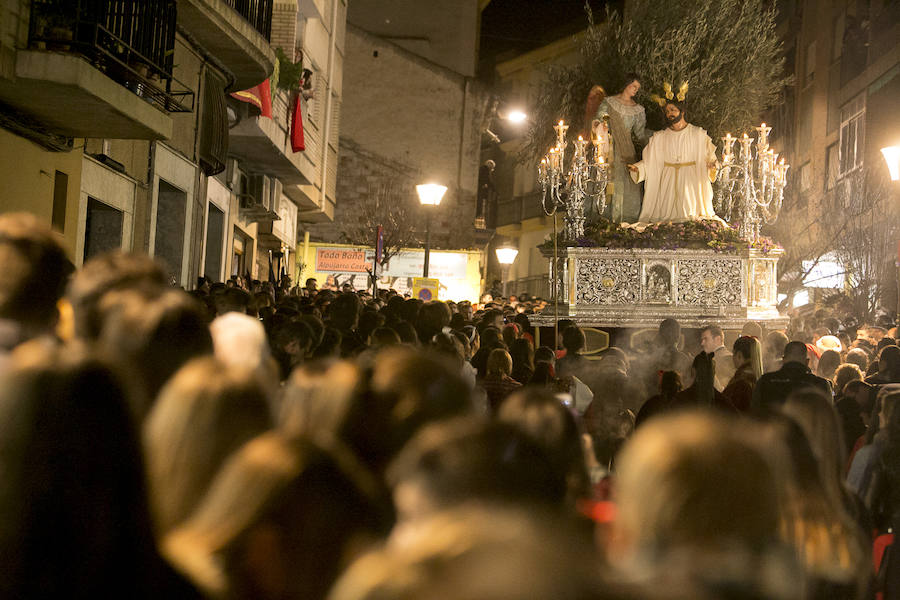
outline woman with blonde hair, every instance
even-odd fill
[[[790,593],[791,581],[769,576],[783,567],[788,573],[793,564],[788,555],[778,551],[781,547],[778,538],[779,506],[773,471],[762,452],[758,450],[737,422],[709,412],[691,412],[657,417],[644,424],[626,445],[619,460],[615,486],[617,514],[609,544],[610,560],[629,579],[664,585],[671,582],[701,587],[724,585],[746,592],[741,597],[797,597]]]
[[[792,547],[804,573],[805,598],[812,600],[828,600],[834,598],[862,598],[869,584],[871,567],[870,548],[859,527],[852,519],[839,499],[835,502],[823,481],[819,464],[802,427],[789,417],[775,418],[769,423],[766,433],[759,438],[760,448],[767,452],[776,473],[777,488],[781,499],[781,522],[780,529],[783,540]]]
[[[163,389],[144,425],[143,444],[146,458],[152,508],[159,533],[164,534],[188,517],[204,494],[225,459],[244,443],[272,427],[271,408],[266,386],[260,381],[256,371],[226,366],[212,357],[195,360],[179,370]]]
[[[253,598],[261,600],[316,600],[324,597],[339,573],[375,537],[383,533],[383,516],[374,502],[357,486],[355,475],[338,464],[331,454],[308,442],[290,439],[273,431],[250,441],[228,459],[194,514],[181,526],[169,534],[163,542],[163,550],[177,568],[184,572],[209,598]]]
[[[864,534],[872,527],[866,511],[859,498],[844,485],[843,474],[846,463],[845,443],[839,417],[830,400],[816,390],[807,389],[798,391],[789,396],[782,408],[782,412],[797,423],[802,429],[817,461],[820,478],[828,500],[838,511],[843,510],[850,519],[860,525],[860,533]]]

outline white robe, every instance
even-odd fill
[[[689,124],[679,132],[668,128],[654,133],[643,152],[643,160],[637,163],[638,173],[630,173],[636,182],[646,181],[642,207],[637,225],[662,222],[680,222],[705,219],[720,220],[715,214],[712,202],[713,195],[708,164],[716,161],[715,148],[705,129]]]

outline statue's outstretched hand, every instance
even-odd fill
[[[639,171],[638,167],[634,164],[628,164],[627,167],[628,170],[635,173],[639,172]]]

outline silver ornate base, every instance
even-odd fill
[[[730,253],[708,250],[678,249],[674,250],[650,249],[562,248],[559,254],[559,318],[572,318],[582,326],[632,328],[654,327],[665,318],[676,318],[685,327],[700,327],[711,322],[727,329],[740,329],[748,320],[764,322],[769,329],[787,327],[788,318],[779,314],[776,308],[777,262],[783,251],[776,250],[763,254],[753,250]],[[555,321],[553,305],[530,319],[535,326],[549,326]],[[551,268],[550,279],[554,281],[552,255],[546,255]]]

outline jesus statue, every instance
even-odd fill
[[[721,220],[715,213],[712,202],[713,194],[711,183],[715,178],[716,157],[713,143],[705,130],[686,121],[683,100],[684,92],[680,90],[678,98],[661,99],[668,127],[655,133],[643,151],[642,160],[627,166],[635,183],[645,182],[643,202],[637,225],[662,222],[680,222],[692,220]],[[670,88],[667,83],[667,95],[671,95]]]

